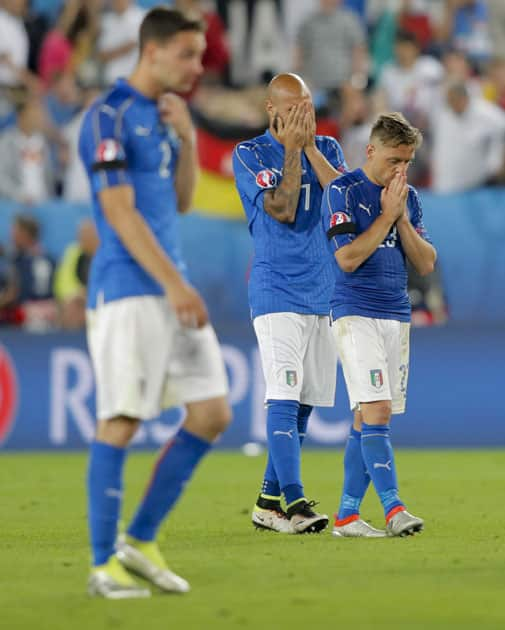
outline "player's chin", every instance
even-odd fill
[[[198,78],[194,78],[194,79],[184,81],[180,81],[178,85],[175,89],[175,91],[180,93],[183,94],[189,93],[193,88],[196,83],[197,79]]]

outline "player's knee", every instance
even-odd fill
[[[107,420],[99,421],[96,433],[96,439],[101,442],[104,442],[113,446],[122,447],[126,447],[134,436],[138,428],[140,421],[136,419],[119,416]]]
[[[376,425],[387,425],[390,421],[392,409],[390,401],[384,400],[386,401],[379,401],[371,403],[366,403],[361,405],[361,413],[363,421],[367,424]]]
[[[212,415],[210,421],[211,427],[216,436],[222,433],[227,428],[230,423],[232,418],[232,414],[231,409],[227,402],[219,407]]]

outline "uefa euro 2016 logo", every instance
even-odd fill
[[[17,380],[14,365],[10,356],[4,347],[0,344],[0,446],[6,440],[15,422],[18,394]]]

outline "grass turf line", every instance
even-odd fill
[[[207,629],[211,628],[298,629],[349,626],[366,629],[496,629],[505,627],[503,593],[505,586],[505,451],[399,451],[397,455],[401,494],[411,511],[427,520],[424,534],[408,539],[362,540],[334,539],[328,531],[313,536],[287,536],[254,530],[250,522],[250,511],[260,484],[266,457],[249,458],[237,453],[214,452],[204,461],[173,514],[161,531],[160,542],[170,567],[190,581],[193,591],[185,596],[156,595],[151,600],[112,602],[87,598],[85,591],[89,559],[84,488],[86,461],[85,454],[3,454],[0,459],[0,503],[2,530],[0,541],[0,627],[4,630],[156,629],[161,628]],[[307,497],[321,501],[317,509],[330,514],[336,509],[341,483],[342,452],[308,451],[303,454],[303,475]],[[153,454],[133,453],[127,463],[124,517],[130,517],[143,490],[154,458]],[[370,488],[361,514],[376,526],[384,525],[376,494]]]

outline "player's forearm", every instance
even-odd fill
[[[137,263],[161,285],[165,291],[182,281],[181,277],[177,269],[157,241],[150,228],[141,215],[134,207],[133,193],[127,192],[119,198],[112,199],[111,191],[117,191],[117,188],[103,190],[99,195],[106,218],[127,250]]]
[[[198,161],[196,147],[196,140],[193,134],[186,139],[181,139],[181,142],[175,179],[175,187],[178,203],[178,212],[185,213],[191,209],[193,197],[197,181],[198,173]]]
[[[350,273],[354,271],[373,254],[389,233],[393,224],[391,220],[384,215],[380,215],[369,228],[349,244],[344,246],[335,252],[335,257],[339,265],[344,272]]]
[[[315,172],[321,187],[324,188],[335,179],[340,176],[340,172],[332,166],[321,152],[316,146],[311,146],[309,147],[305,147],[304,151],[306,156]]]
[[[286,149],[285,152],[282,183],[275,190],[266,192],[264,198],[264,207],[267,213],[277,220],[283,223],[293,223],[295,220],[301,186],[301,149]]]
[[[422,276],[427,275],[433,271],[436,260],[436,252],[435,248],[418,234],[412,224],[406,219],[397,222],[397,226],[398,232],[405,254],[418,273]]]

